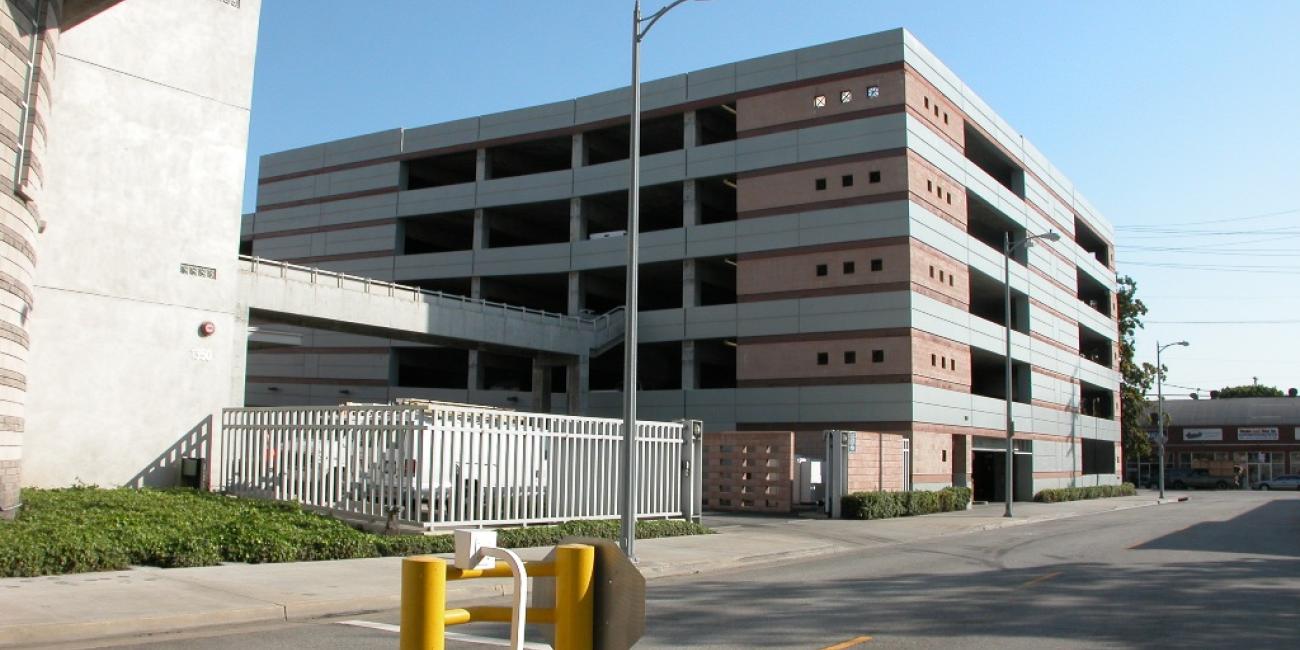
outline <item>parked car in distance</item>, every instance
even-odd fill
[[[1189,468],[1176,468],[1166,467],[1165,472],[1165,483],[1166,487],[1172,487],[1176,481],[1187,476],[1192,470]],[[1157,470],[1149,477],[1144,485],[1149,489],[1157,489],[1159,486],[1159,474]]]
[[[1229,475],[1219,475],[1211,474],[1208,468],[1191,468],[1185,473],[1172,480],[1166,475],[1166,484],[1175,489],[1200,488],[1207,489],[1228,489],[1238,486],[1236,477]]]
[[[1268,480],[1259,481],[1255,486],[1257,490],[1300,490],[1300,475],[1281,475]]]

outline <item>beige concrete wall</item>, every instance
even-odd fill
[[[940,432],[925,431],[924,425],[917,424],[911,435],[912,479],[914,486],[920,489],[930,489],[939,484],[950,485],[952,481],[954,445],[952,435]]]
[[[225,3],[218,0],[132,0],[104,10],[62,35],[51,116],[43,215],[49,224],[37,245],[42,261],[35,288],[24,485],[57,486],[74,483],[174,485],[177,458],[201,453],[221,408],[242,403],[246,322],[237,305],[236,262],[253,67],[260,2]],[[214,336],[198,335],[203,322],[215,323]],[[183,264],[201,268],[200,274],[186,272]]]
[[[895,69],[799,86],[737,99],[737,131],[743,132],[776,127],[809,120],[834,118],[846,119],[856,114],[902,104],[904,89],[903,71]],[[813,99],[820,95],[826,98],[825,106],[817,107]],[[841,92],[851,92],[851,101],[841,103]],[[877,97],[869,97],[866,89],[875,86],[879,93]]]

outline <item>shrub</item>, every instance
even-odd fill
[[[947,512],[961,510],[965,510],[971,502],[973,494],[971,488],[965,487],[946,487],[939,491],[940,511]]]
[[[1133,496],[1137,494],[1135,486],[1129,482],[1118,485],[1096,486],[1046,489],[1038,492],[1033,499],[1038,502],[1051,503],[1079,500],[1128,496]]]
[[[146,490],[81,487],[55,490],[23,490],[24,508],[16,521],[0,525],[0,578],[125,569],[132,565],[171,567],[210,566],[224,561],[256,563],[342,559],[453,552],[455,546],[450,535],[379,536],[356,530],[336,519],[306,511],[296,504],[236,498],[190,490]],[[564,524],[500,530],[499,541],[505,547],[547,546],[569,536],[617,538],[618,521],[577,521]],[[712,532],[694,523],[670,520],[637,522],[637,537],[643,539]]]
[[[844,496],[841,503],[842,517],[849,519],[863,519],[868,520],[938,513],[965,509],[970,501],[970,489],[949,487],[936,492],[930,491],[890,492],[858,492]]]

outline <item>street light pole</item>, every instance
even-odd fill
[[[620,460],[619,500],[622,505],[619,545],[628,557],[634,559],[636,508],[636,444],[638,304],[639,294],[639,202],[641,94],[640,90],[639,51],[641,41],[657,21],[666,13],[687,0],[675,0],[648,17],[642,18],[639,0],[635,0],[632,27],[632,60],[631,81],[632,103],[630,115],[630,176],[627,231],[625,235],[628,244],[626,277],[623,400],[623,442]]]
[[[1013,252],[1022,246],[1028,246],[1034,239],[1043,239],[1054,242],[1060,240],[1060,234],[1051,231],[1042,234],[1029,236],[1013,243],[1010,237],[1010,232],[1004,232],[1005,344],[1005,405],[1006,449],[1005,474],[1005,517],[1013,517],[1014,479],[1014,425],[1012,409],[1013,401],[1012,344],[1012,319],[1010,277],[1010,260]]]
[[[1010,260],[1012,253],[1012,246],[1009,232],[1004,232],[1004,277],[1005,299],[1005,408],[1006,448],[1005,471],[1005,517],[1013,517],[1013,505],[1014,439],[1013,402],[1013,378],[1011,333],[1012,329],[1010,275]]]
[[[1164,349],[1175,346],[1189,346],[1188,342],[1184,340],[1162,345],[1157,340],[1157,381],[1158,403],[1158,429],[1157,442],[1159,450],[1159,499],[1165,499],[1165,449],[1166,443],[1162,388],[1163,368],[1161,361],[1161,354]]]

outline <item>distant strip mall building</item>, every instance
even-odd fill
[[[1221,399],[1167,399],[1164,404],[1167,423],[1166,468],[1205,468],[1228,476],[1237,468],[1246,473],[1251,486],[1287,474],[1300,474],[1300,397],[1253,397]],[[1158,454],[1149,459],[1126,459],[1127,476],[1136,483],[1149,483],[1158,472]],[[1157,402],[1148,403],[1148,413],[1152,423],[1150,434],[1155,437]]]
[[[639,417],[702,419],[707,430],[792,430],[799,453],[820,458],[824,429],[901,433],[909,438],[913,486],[975,485],[978,498],[1001,499],[1004,434],[1003,240],[1056,231],[1063,239],[1020,249],[1011,266],[1017,499],[1046,487],[1119,482],[1113,228],[1054,167],[910,34],[900,29],[690,72],[644,84]],[[244,216],[241,250],[249,254],[560,313],[602,313],[624,303],[630,93],[625,88],[577,99],[416,128],[402,128],[271,154],[261,159],[256,212]],[[262,323],[303,337],[301,346],[249,350],[246,403],[253,406],[389,399],[405,396],[615,415],[620,412],[621,347],[572,363],[492,351],[421,346],[385,339]]]

